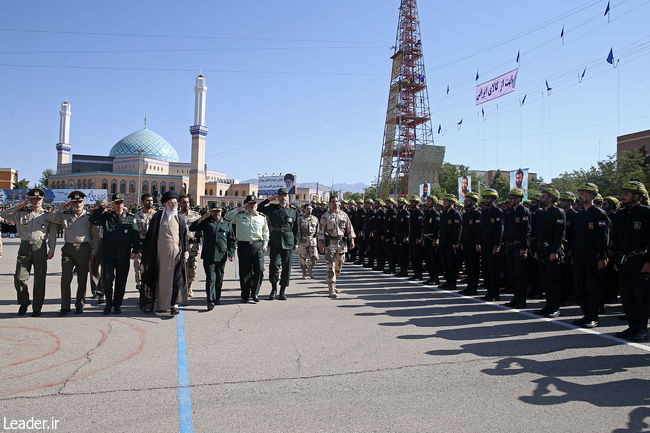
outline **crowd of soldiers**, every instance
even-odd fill
[[[336,282],[346,259],[368,268],[455,291],[461,272],[467,285],[460,293],[467,296],[477,296],[482,280],[486,301],[500,301],[502,292],[515,294],[506,305],[519,310],[527,307],[527,299],[545,298],[545,306],[534,313],[551,318],[560,316],[560,306],[578,303],[584,316],[573,324],[587,328],[597,327],[605,303],[615,302],[619,294],[629,327],[616,336],[633,341],[648,341],[650,253],[650,210],[647,190],[641,182],[629,181],[622,186],[620,199],[600,196],[597,185],[588,182],[578,187],[578,196],[549,187],[525,200],[523,191],[513,188],[503,202],[495,189],[487,188],[479,195],[469,191],[461,204],[453,194],[427,197],[423,203],[419,197],[348,201],[333,196],[328,203],[314,201],[300,209],[289,203],[286,188],[258,204],[256,196],[247,196],[243,206],[224,212],[216,205],[201,211],[191,210],[188,196],[165,195],[176,203],[187,233],[185,265],[186,279],[178,294],[161,304],[161,295],[142,280],[147,267],[142,259],[152,218],[158,211],[150,194],[141,196],[141,209],[134,214],[125,210],[123,194],[113,194],[110,209],[105,202],[86,210],[82,191],[71,192],[70,201],[54,213],[41,210],[43,191],[35,188],[29,192],[30,209],[25,201],[1,213],[4,222],[14,224],[21,240],[14,279],[21,316],[30,304],[26,283],[33,266],[34,272],[33,316],[39,315],[44,300],[46,264],[54,255],[57,228],[63,227],[61,295],[63,316],[70,312],[70,286],[74,273],[77,277],[76,312],[81,315],[85,304],[86,278],[90,275],[92,296],[98,304],[107,303],[103,313],[120,313],[131,259],[134,267],[141,311],[151,312],[157,299],[159,312],[167,305],[177,315],[176,301],[186,306],[193,294],[192,288],[201,244],[206,280],[206,294],[209,311],[219,304],[225,262],[238,254],[242,302],[259,302],[258,295],[263,278],[264,254],[270,246],[269,280],[271,284],[269,299],[285,300],[290,278],[292,251],[298,250],[302,278],[313,277],[313,269],[321,254],[326,255],[328,296],[338,297]]]
[[[524,193],[517,189],[510,190],[506,201],[500,201],[496,190],[489,188],[482,191],[481,196],[468,191],[462,205],[452,193],[439,198],[430,196],[423,202],[417,197],[382,200],[369,199],[345,202],[342,206],[351,218],[357,237],[357,247],[348,253],[348,260],[372,269],[432,285],[449,290],[456,290],[459,273],[464,270],[466,287],[459,293],[468,296],[477,296],[481,279],[486,292],[482,298],[487,301],[499,301],[503,292],[514,293],[513,298],[504,305],[517,309],[527,308],[527,299],[543,298],[547,302],[536,314],[551,318],[560,316],[560,306],[578,303],[584,316],[573,324],[587,328],[599,327],[599,315],[605,303],[614,302],[620,296],[629,328],[616,336],[633,341],[648,341],[647,333],[650,263],[650,210],[647,191],[643,183],[632,181],[622,185],[620,200],[614,197],[602,197],[594,183],[585,183],[578,188],[578,195],[548,187],[524,200]]]

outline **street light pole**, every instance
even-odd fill
[[[139,148],[135,151],[137,152],[139,156],[138,161],[138,184],[136,202],[136,208],[138,204],[139,203],[142,192],[142,183],[141,179],[142,163],[142,154],[144,153],[144,149],[140,148]]]

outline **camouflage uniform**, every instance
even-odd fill
[[[149,307],[153,308],[153,304],[154,294],[152,290],[146,286],[142,284],[142,274],[144,271],[144,266],[142,262],[142,250],[137,255],[134,261],[134,270],[136,282],[136,287],[140,294],[140,308],[147,311]],[[148,230],[152,217],[157,212],[152,208],[149,213],[146,213],[142,210],[136,212],[134,216],[138,227],[140,242],[142,246]]]
[[[313,268],[319,257],[317,246],[317,240],[319,225],[318,219],[314,215],[308,216],[310,217],[304,216],[299,217],[300,237],[300,252],[299,257],[303,278],[305,278],[307,273],[309,274],[310,278],[313,278]],[[311,262],[307,265],[307,258]]]
[[[344,255],[347,250],[347,239],[354,239],[356,236],[350,220],[348,216],[345,212],[339,210],[337,213],[329,211],[321,217],[318,239],[324,243],[324,250],[327,269],[327,281],[329,292],[329,296],[335,298],[337,291],[334,287],[339,276],[343,265]]]
[[[187,276],[187,287],[181,290],[182,302],[183,305],[187,304],[189,298],[193,296],[193,292],[191,286],[196,276],[197,264],[197,258],[199,254],[201,232],[193,232],[189,230],[189,226],[195,221],[197,221],[202,216],[197,212],[193,210],[188,210],[187,215],[179,211],[184,216],[187,227],[188,239],[188,245],[189,257],[186,264]]]

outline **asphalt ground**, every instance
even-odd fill
[[[529,312],[541,307],[542,301],[529,302],[529,308],[522,312],[390,276],[346,263],[338,286],[343,292],[338,299],[328,299],[323,257],[319,260],[314,279],[301,280],[296,261],[288,301],[267,301],[270,283],[263,282],[260,304],[240,304],[234,263],[227,264],[222,303],[209,313],[205,307],[204,276],[200,262],[194,297],[179,316],[139,313],[132,269],[122,315],[103,316],[92,299],[83,315],[56,316],[60,306],[60,245],[48,268],[46,301],[41,318],[18,317],[13,278],[18,241],[4,238],[4,255],[0,260],[0,420],[3,431],[46,431],[37,429],[11,430],[11,421],[48,420],[52,432],[308,432],[650,432],[650,345],[628,344],[611,336],[626,326],[615,317],[621,313],[617,306],[608,306],[596,330],[577,329],[569,323],[580,315],[578,307],[565,307],[559,319],[542,319]]]

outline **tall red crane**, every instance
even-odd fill
[[[420,30],[416,0],[401,0],[396,40],[392,61],[392,69],[381,159],[379,170],[379,197],[387,198],[392,190],[396,196],[407,196],[409,188],[409,175],[416,150],[428,145],[433,145],[433,137]],[[394,181],[394,188],[390,187]]]

